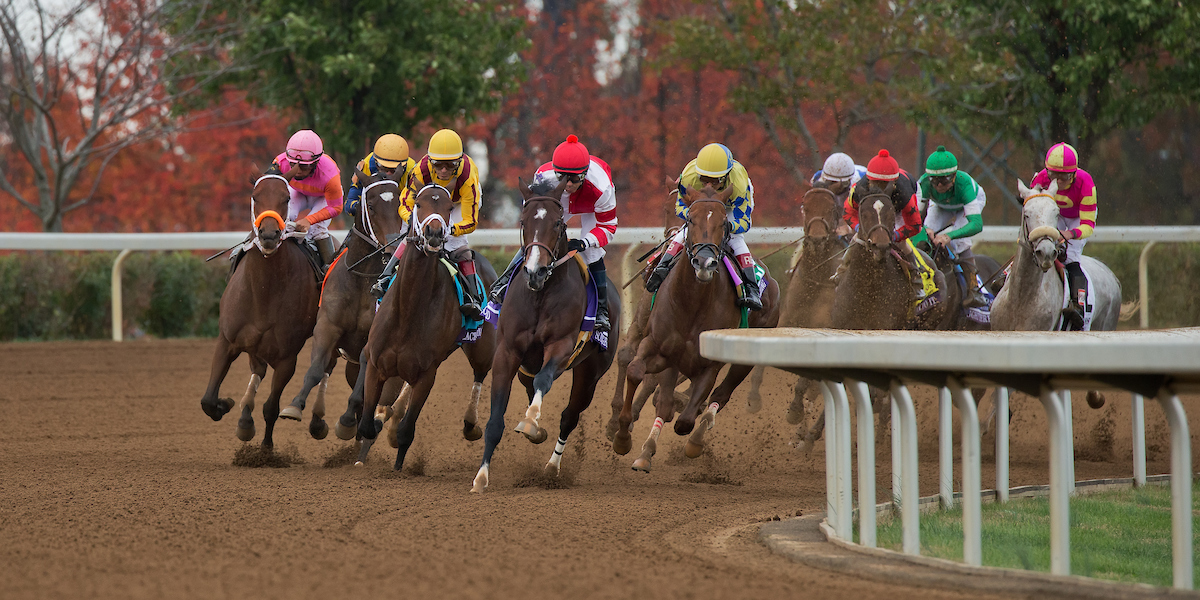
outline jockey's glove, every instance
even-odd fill
[[[567,245],[568,251],[573,250],[579,252],[583,252],[587,247],[587,243],[580,239],[569,239]]]

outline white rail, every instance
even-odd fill
[[[1200,342],[1200,328],[1152,331],[1066,333],[1044,332],[943,332],[811,330],[799,329],[710,331],[700,335],[701,355],[724,362],[773,366],[821,381],[825,389],[827,467],[829,525],[838,536],[850,541],[851,479],[847,398],[841,386],[847,385],[858,400],[863,382],[891,390],[899,440],[899,501],[905,553],[919,554],[916,418],[907,385],[921,383],[947,388],[962,414],[962,492],[965,563],[980,566],[982,558],[979,428],[970,386],[1007,385],[1040,398],[1047,413],[1050,442],[1051,573],[1070,574],[1069,499],[1073,485],[1073,455],[1067,407],[1060,392],[1070,389],[1122,389],[1157,398],[1166,415],[1171,434],[1172,523],[1174,587],[1193,589],[1192,461],[1188,422],[1177,394],[1200,392],[1200,363],[1195,359]],[[875,501],[873,486],[859,483],[860,540],[866,545],[874,544],[873,508]],[[869,416],[859,419],[859,474],[874,475],[873,435]]]

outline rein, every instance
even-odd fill
[[[556,268],[574,257],[578,252],[574,250],[570,250],[561,257],[556,257],[555,251],[548,244],[536,241],[525,243],[525,234],[523,227],[521,233],[523,247],[521,256],[528,257],[530,248],[543,248],[551,258],[551,262],[548,266],[551,275]],[[543,199],[550,200],[561,209],[561,203],[553,198],[545,197],[541,198],[532,198],[526,202]],[[565,229],[565,223],[560,215],[555,227]]]
[[[444,235],[448,236],[450,228],[445,218],[435,212],[422,219],[418,215],[415,201],[410,214],[410,226],[409,237],[415,239],[418,243],[418,248],[422,253],[427,254],[426,247],[428,242],[424,234],[424,228],[435,220],[441,223]],[[419,191],[416,196],[418,196],[426,190],[431,188],[443,190],[448,197],[452,197],[449,191],[443,186],[436,184],[428,184]]]
[[[686,250],[689,260],[694,260],[697,254],[707,248],[711,248],[718,260],[725,255],[720,244],[709,242],[692,243],[689,239],[685,238],[686,246]],[[692,207],[701,202],[711,202],[720,204],[722,208],[727,210],[724,202],[720,200],[709,198],[694,200],[688,207],[688,218],[690,224],[690,211]],[[722,245],[728,237],[727,233],[722,239]]]

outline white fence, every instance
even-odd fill
[[[229,248],[244,240],[246,232],[128,233],[22,233],[0,232],[0,250],[43,250],[120,251],[112,267],[112,306],[113,340],[122,341],[122,265],[129,252],[137,250],[200,250]],[[1147,267],[1149,251],[1158,242],[1200,242],[1200,227],[1103,227],[1088,240],[1096,242],[1128,242],[1145,244],[1139,263],[1139,294],[1141,327],[1148,328],[1149,308]],[[613,244],[631,246],[618,272],[621,284],[632,275],[637,266],[631,260],[640,247],[657,244],[663,237],[663,229],[644,227],[618,228]],[[751,230],[744,238],[750,244],[785,244],[798,241],[803,238],[802,227],[762,227]],[[473,246],[516,246],[520,244],[519,229],[480,229],[469,235]],[[1017,238],[1017,226],[993,226],[986,229],[974,238],[980,242],[1014,242]],[[623,311],[623,324],[627,327],[633,311]],[[347,230],[334,230],[331,234],[342,240]]]
[[[1050,440],[1051,573],[1070,574],[1069,498],[1074,484],[1070,406],[1063,392],[1070,389],[1121,389],[1157,398],[1164,411],[1171,431],[1172,524],[1174,587],[1184,589],[1193,588],[1192,464],[1189,424],[1177,394],[1200,392],[1200,327],[1174,330],[1087,333],[852,331],[791,329],[710,331],[701,335],[701,355],[724,362],[773,366],[821,381],[826,402],[827,522],[838,537],[853,542],[848,387],[857,406],[860,544],[875,546],[875,503],[874,424],[866,383],[891,391],[893,411],[893,496],[900,505],[904,553],[919,554],[917,432],[915,410],[907,385],[921,382],[947,390],[961,412],[964,562],[978,567],[982,560],[979,420],[970,386],[1006,385],[1040,398],[1047,414]],[[949,421],[943,412],[940,419],[943,461],[946,457]],[[1007,406],[997,408],[997,424],[1007,433]],[[1144,425],[1139,410],[1134,415],[1135,439]],[[1143,449],[1141,481],[1145,481]],[[1135,407],[1140,408],[1140,396],[1135,396]],[[1008,491],[1006,474],[1002,489]]]

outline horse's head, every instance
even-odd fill
[[[285,177],[274,174],[265,174],[255,180],[251,196],[253,231],[264,254],[269,254],[275,251],[281,242],[285,227],[285,215],[287,215],[290,196],[288,181]]]
[[[521,234],[524,251],[524,267],[529,288],[534,291],[540,291],[548,280],[560,255],[566,252],[566,225],[563,219],[564,213],[560,199],[569,182],[565,177],[554,189],[532,189],[527,186],[519,185],[524,198],[520,219]]]
[[[871,250],[874,257],[881,260],[884,256],[894,237],[895,221],[895,213],[890,196],[880,193],[870,193],[861,200],[858,207],[860,225],[857,238],[859,242]]]
[[[399,216],[400,192],[399,184],[391,177],[379,175],[368,175],[359,170],[355,172],[362,189],[361,208],[355,223],[359,229],[381,246],[390,245],[403,234],[405,224]]]
[[[1027,188],[1023,182],[1018,179],[1018,189],[1023,200],[1021,239],[1021,243],[1027,245],[1033,253],[1036,262],[1043,272],[1048,271],[1052,266],[1059,252],[1059,246],[1065,243],[1057,226],[1059,208],[1054,196],[1058,189],[1057,181],[1052,180],[1048,188]]]
[[[833,192],[826,188],[814,187],[805,194],[801,204],[802,218],[804,225],[804,239],[816,242],[826,240],[832,237],[841,219],[841,214],[836,197]]]
[[[453,207],[452,195],[446,188],[436,184],[428,184],[416,194],[411,215],[411,228],[409,232],[410,239],[415,240],[417,248],[426,253],[435,253],[441,250],[446,239],[450,234],[452,224],[450,220]]]
[[[712,185],[708,184],[701,190],[689,188],[682,201],[688,206],[687,221],[686,248],[697,278],[703,282],[710,281],[715,275],[720,264],[721,246],[731,229],[730,225],[726,220],[727,207],[726,203],[734,191],[732,186],[727,187],[723,192],[717,193]]]

